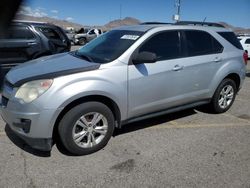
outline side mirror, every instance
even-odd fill
[[[136,64],[134,65],[138,64],[151,63],[155,63],[157,60],[156,54],[154,53],[144,51],[142,52],[141,52],[132,60],[133,64]]]

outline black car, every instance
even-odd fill
[[[55,25],[51,24],[38,22],[20,21],[14,21],[11,26],[5,34],[0,34],[0,69],[2,69],[1,77],[7,73],[11,68],[23,62],[43,56],[70,51],[71,44],[69,39],[61,28]]]

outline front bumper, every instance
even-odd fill
[[[24,135],[20,134],[19,133],[14,131],[11,126],[7,125],[5,126],[8,126],[12,130],[14,134],[20,138],[27,144],[31,147],[38,150],[43,151],[51,151],[52,146],[53,144],[53,140],[50,138],[34,138],[28,137]]]
[[[53,109],[43,110],[39,110],[39,108],[35,108],[34,105],[30,104],[28,106],[24,106],[22,111],[21,105],[17,102],[9,101],[7,106],[3,104],[0,97],[0,114],[5,122],[7,123],[10,128],[15,134],[21,138],[29,145],[33,148],[44,151],[48,151],[51,150],[52,144],[52,139],[53,129],[56,118],[59,113],[58,111]]]

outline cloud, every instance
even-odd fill
[[[27,6],[20,6],[18,13],[19,14],[31,16],[38,17],[44,17],[49,15],[45,12],[45,9],[40,7],[38,8],[32,9],[31,7]]]
[[[64,20],[68,21],[72,21],[75,20],[71,17],[68,17]]]
[[[57,10],[51,10],[50,12],[54,14],[58,14],[60,12]]]

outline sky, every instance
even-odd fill
[[[29,15],[38,16],[36,17],[46,16],[66,20],[85,25],[103,25],[113,20],[128,17],[133,17],[138,19],[143,22],[148,21],[173,22],[172,17],[176,13],[175,0],[99,0],[27,0],[23,2],[19,12]],[[203,21],[206,17],[206,21],[211,22],[218,22],[222,21],[235,26],[247,28],[250,28],[250,0],[181,0],[181,20]]]

